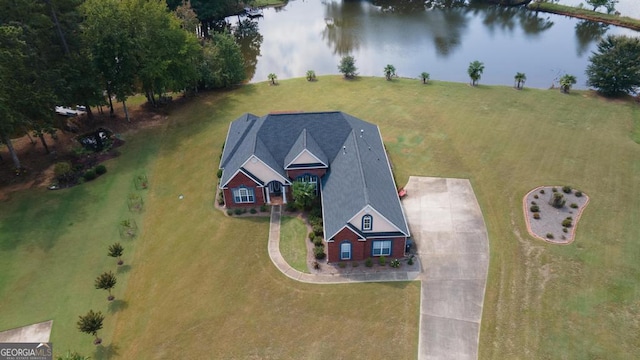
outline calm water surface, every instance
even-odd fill
[[[307,70],[314,70],[318,75],[338,74],[337,65],[343,55],[354,55],[360,76],[383,76],[383,69],[388,63],[395,66],[399,76],[417,78],[422,71],[430,72],[432,80],[469,82],[466,70],[471,61],[480,60],[486,65],[480,84],[512,85],[515,72],[524,72],[527,76],[526,87],[547,88],[563,74],[568,73],[578,77],[577,88],[586,88],[584,70],[599,38],[606,34],[622,34],[640,36],[638,32],[612,26],[606,26],[556,15],[531,12],[521,8],[505,8],[468,5],[463,0],[425,1],[437,5],[429,9],[415,8],[411,1],[346,1],[293,0],[281,8],[264,9],[264,16],[254,20],[258,33],[247,32],[242,43],[248,65],[248,71],[252,82],[266,81],[269,73],[274,73],[281,79],[305,76]],[[640,5],[637,0],[621,0],[616,8],[624,15],[640,18]],[[443,3],[465,5],[450,7],[437,7]],[[562,0],[565,4],[581,2],[572,0]],[[236,25],[239,19],[232,17],[229,21]]]

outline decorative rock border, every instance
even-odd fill
[[[528,233],[534,237],[553,244],[567,245],[573,242],[578,223],[584,210],[588,204],[590,199],[589,196],[584,193],[579,197],[575,195],[577,189],[572,188],[570,193],[564,193],[561,186],[540,186],[533,189],[526,194],[523,199],[523,212],[525,219]],[[548,203],[553,195],[552,188],[556,188],[559,193],[563,194],[567,202],[567,204],[561,208],[556,208]],[[535,219],[533,213],[530,209],[533,201],[540,207],[540,219]],[[572,219],[572,226],[567,228],[567,233],[563,232],[562,221],[570,216]],[[552,234],[554,238],[548,238],[546,234]],[[577,208],[570,207],[574,202],[577,206]]]

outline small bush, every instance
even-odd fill
[[[315,246],[319,246],[322,247],[323,245],[323,239],[320,237],[315,237],[313,241],[313,242]]]
[[[536,193],[533,197],[536,199],[540,198],[539,197]]]
[[[320,265],[317,261],[313,261],[312,265],[314,269],[318,270],[320,269]]]
[[[71,174],[72,172],[72,167],[70,163],[68,162],[59,162],[55,164],[54,169],[54,174],[57,178],[61,180],[65,178]]]
[[[539,192],[541,193],[539,194],[545,194],[545,190],[543,189],[542,188]]]
[[[565,227],[561,230],[565,233],[569,232],[567,231],[569,230]]]
[[[227,215],[232,216],[233,214],[233,210],[229,209],[226,211]]]
[[[580,191],[576,191],[575,194],[576,197],[582,197],[583,193]]]
[[[106,173],[107,171],[107,169],[105,165],[100,164],[95,167],[95,171],[97,175],[102,175]]]
[[[532,206],[533,205],[537,205],[538,204],[534,201],[531,201]]]
[[[252,214],[256,214],[257,212],[258,211],[254,208],[252,208],[248,211]]]
[[[386,262],[386,257],[384,256],[380,256],[378,259],[379,265],[381,266],[385,266],[387,261]]]
[[[572,203],[571,202],[570,207],[575,209],[579,207],[578,206],[576,203]]]
[[[234,208],[234,213],[237,215],[241,215],[243,213],[242,209],[238,208],[236,208],[235,210]]]
[[[288,212],[292,212],[296,211],[296,208],[294,203],[292,202],[290,202],[286,204],[285,209]]]
[[[371,258],[367,258],[365,261],[365,266],[367,267],[371,267],[373,266],[373,262]]]
[[[534,213],[538,213],[540,210],[538,205],[533,205],[530,207],[530,211]]]
[[[340,262],[339,264],[338,262],[338,266],[343,269],[347,267],[345,266],[348,265],[344,262]]]
[[[320,260],[325,258],[326,256],[326,255],[324,251],[324,247],[315,246],[313,251],[315,259]]]
[[[557,193],[554,193],[552,198],[550,201],[550,205],[551,205],[556,208],[560,208],[564,207],[565,203],[566,203],[566,199],[565,199],[563,194],[559,193],[555,192]]]
[[[312,217],[312,216],[315,217],[322,219],[322,211],[320,207],[313,207],[309,212],[309,216]]]
[[[397,259],[393,259],[395,260],[390,261],[390,266],[393,268],[399,268],[400,266],[400,261]]]
[[[95,170],[91,169],[89,170],[88,170],[83,174],[83,178],[87,181],[89,181],[94,180],[97,176]]]
[[[553,187],[552,190],[553,193],[555,193],[559,190],[555,187]]]
[[[413,255],[409,258],[408,263],[408,265],[413,265],[414,263],[414,257]]]
[[[563,186],[562,189],[563,192],[567,194],[571,194],[572,192],[572,188],[569,186]]]
[[[323,229],[321,225],[315,225],[312,227],[314,234],[315,232],[316,236],[323,236]]]
[[[268,209],[267,205],[265,204],[264,204],[260,206],[260,212],[266,212]]]
[[[572,225],[572,220],[571,218],[567,218],[562,221],[562,226],[565,228],[571,227]]]
[[[548,239],[553,239],[554,237],[552,233],[547,233],[546,236]]]
[[[222,176],[223,171],[222,169],[218,169],[217,172],[217,177],[219,180]]]
[[[308,236],[309,240],[312,242],[314,242],[314,240],[316,236],[314,232],[310,232]]]
[[[540,219],[540,214],[541,213],[537,212],[533,214],[533,218],[537,220]]]

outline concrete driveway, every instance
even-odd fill
[[[420,278],[422,279],[420,322],[419,359],[477,359],[480,325],[489,261],[489,245],[486,228],[479,206],[469,181],[464,179],[435,178],[427,177],[411,177],[406,187],[407,195],[402,202],[423,268]]]

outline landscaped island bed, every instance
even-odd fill
[[[301,284],[287,278],[274,267],[267,254],[268,218],[229,216],[214,208],[217,161],[230,122],[245,112],[259,114],[290,109],[309,111],[340,110],[379,124],[398,186],[404,186],[410,174],[470,179],[489,232],[491,258],[480,336],[479,359],[538,358],[633,358],[640,346],[638,316],[640,234],[640,146],[631,139],[638,135],[638,106],[632,101],[602,99],[587,91],[533,90],[446,83],[435,80],[424,86],[419,79],[360,78],[349,82],[338,76],[322,76],[314,83],[303,79],[281,80],[279,85],[251,84],[232,91],[203,94],[170,113],[161,126],[125,135],[120,157],[105,162],[109,173],[93,181],[63,191],[34,190],[18,193],[0,205],[0,272],[1,326],[8,328],[54,319],[51,339],[57,351],[76,350],[95,359],[182,358],[207,344],[205,357],[246,359],[251,358],[416,358],[418,343],[419,283],[321,285]],[[528,235],[522,213],[522,196],[540,184],[574,184],[592,199],[580,222],[573,244],[555,247]],[[127,248],[114,292],[120,306],[111,308],[103,291],[93,288],[94,278],[105,270],[117,271],[114,259],[107,256],[107,246],[118,240]],[[105,327],[99,332],[104,344],[96,349],[90,336],[79,333],[74,323],[91,308],[106,315]],[[131,214],[126,201],[135,188],[133,178],[145,173],[152,184],[144,193],[144,212]],[[135,218],[139,234],[132,240],[120,239],[119,223],[127,218]]]
[[[574,240],[576,228],[581,215],[589,201],[588,196],[580,191],[567,186],[541,186],[527,193],[523,200],[523,209],[528,231],[530,235],[555,244],[569,244]]]

